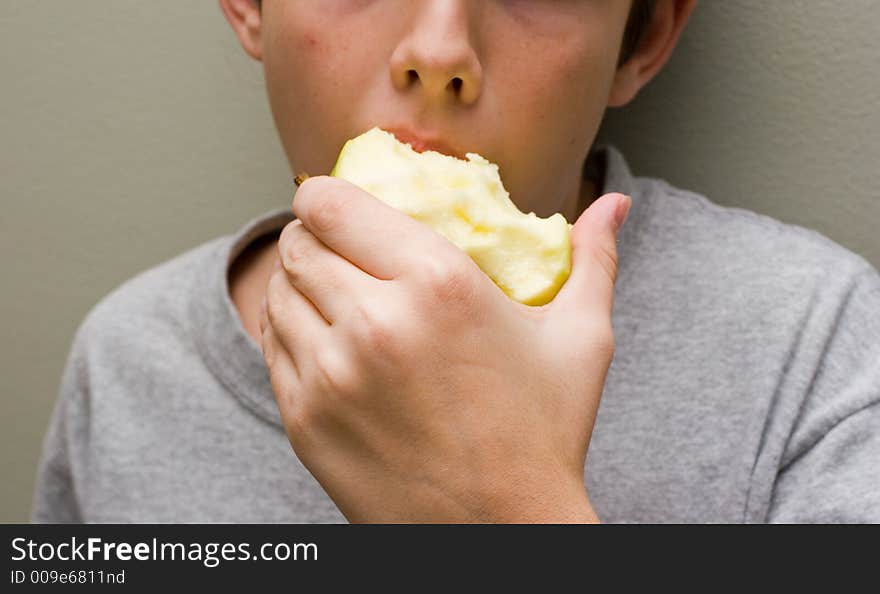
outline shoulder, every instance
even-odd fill
[[[225,236],[204,243],[135,275],[117,287],[97,302],[86,315],[76,332],[73,350],[82,354],[100,351],[118,356],[138,346],[161,348],[173,340],[186,340],[192,326],[191,313],[194,301],[206,298],[211,285],[208,281],[215,270],[224,263],[231,237]]]
[[[626,223],[620,235],[620,292],[623,320],[632,324],[647,320],[656,340],[673,340],[677,336],[683,344],[698,345],[713,357],[739,369],[751,369],[754,379],[772,383],[787,376],[795,383],[837,398],[842,396],[838,382],[819,382],[819,371],[839,369],[852,371],[877,366],[869,360],[880,350],[880,274],[866,259],[817,232],[743,209],[721,206],[701,195],[656,179],[634,178],[632,189],[637,216]],[[858,405],[859,397],[849,402]]]
[[[204,280],[223,258],[229,238],[223,237],[205,243],[133,276],[102,298],[91,308],[77,327],[63,370],[52,423],[53,440],[63,440],[72,447],[84,448],[89,440],[91,419],[102,417],[118,420],[118,413],[108,408],[120,402],[136,402],[132,395],[144,394],[155,387],[159,378],[173,375],[175,362],[186,361],[196,339],[191,313],[209,291]],[[161,376],[155,375],[155,369],[161,369]]]
[[[635,178],[634,183],[643,210],[632,239],[641,255],[652,254],[651,260],[662,259],[673,273],[687,279],[689,283],[710,282],[727,290],[736,288],[741,296],[759,298],[762,293],[778,299],[804,300],[814,298],[820,294],[834,294],[840,300],[854,284],[877,277],[877,271],[867,260],[816,231],[744,209],[719,205],[703,195],[676,187],[663,180],[650,178]]]

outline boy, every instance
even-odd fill
[[[868,263],[817,234],[741,210],[722,208],[665,182],[633,177],[621,155],[611,147],[590,150],[605,109],[626,104],[664,66],[694,6],[694,0],[563,2],[437,0],[332,2],[221,0],[221,7],[247,53],[263,62],[270,104],[292,171],[328,172],[343,141],[377,124],[421,149],[480,153],[499,165],[507,188],[521,210],[544,216],[561,211],[574,226],[572,275],[551,305],[531,309],[504,299],[470,261],[436,234],[343,181],[316,177],[298,189],[292,208],[259,217],[234,235],[210,242],[129,281],[95,307],[76,334],[40,466],[34,513],[37,521],[686,521],[703,522],[880,521],[880,276]]]

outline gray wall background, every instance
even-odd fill
[[[244,56],[214,1],[43,0],[0,3],[0,200],[0,249],[4,270],[0,299],[2,387],[0,404],[0,521],[26,521],[41,442],[72,336],[81,319],[101,297],[132,275],[213,237],[233,231],[252,216],[289,203],[289,175],[265,100],[260,67]],[[744,207],[818,230],[880,266],[880,166],[880,80],[878,76],[880,1],[850,0],[846,3],[703,0],[669,67],[631,107],[611,113],[601,136],[623,148],[637,173],[663,177],[723,204]]]

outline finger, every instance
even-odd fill
[[[294,409],[298,403],[298,395],[302,394],[301,381],[298,369],[293,359],[278,339],[272,326],[267,324],[263,330],[261,342],[265,362],[269,371],[270,379],[273,391],[282,419],[288,418],[294,414]]]
[[[317,344],[329,338],[330,326],[313,304],[295,288],[290,283],[284,270],[277,270],[270,278],[266,291],[267,307],[266,320],[280,342],[296,363],[298,361],[308,361],[314,352]]]
[[[603,195],[583,212],[572,229],[572,272],[553,303],[554,309],[584,311],[585,308],[610,315],[612,310],[614,286],[617,276],[617,250],[616,246],[617,234],[631,204],[631,198],[617,193]]]
[[[298,189],[293,200],[293,210],[305,227],[332,250],[374,277],[384,280],[394,279],[412,271],[417,271],[426,254],[460,259],[464,254],[444,237],[426,225],[345,180],[326,176],[310,177]]]
[[[291,284],[310,301],[331,324],[345,318],[356,296],[361,296],[376,289],[379,281],[330,249],[305,228],[301,221],[295,220],[284,228],[279,239],[278,247],[282,263]]]

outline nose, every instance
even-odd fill
[[[417,90],[424,94],[424,100],[433,103],[459,102],[465,104],[474,104],[481,94],[482,78],[482,69],[473,39],[476,29],[481,0],[430,0],[414,1],[409,5],[414,7],[411,26],[394,51],[391,60],[391,75],[394,86],[400,91]]]

